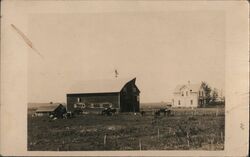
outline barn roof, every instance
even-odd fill
[[[201,84],[184,84],[182,85],[177,85],[174,91],[174,93],[176,93],[180,92],[181,89],[185,87],[186,87],[191,90],[193,91],[191,92],[198,92],[200,90]]]
[[[81,82],[74,84],[68,92],[69,93],[103,93],[120,92],[125,85],[129,82],[131,81],[135,81],[137,79],[135,78],[126,79],[113,78],[115,79],[107,80],[104,79],[100,80],[93,80]]]

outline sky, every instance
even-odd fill
[[[223,12],[214,11],[177,11],[145,12],[141,11],[127,12],[80,13],[50,14],[36,14],[30,15],[28,26],[29,26],[27,35],[43,58],[38,55],[35,51],[29,48],[28,61],[28,102],[66,102],[66,94],[69,89],[75,82],[102,79],[115,79],[115,68],[119,73],[119,78],[128,78],[137,77],[136,83],[141,92],[141,102],[149,102],[170,101],[173,97],[172,93],[176,85],[181,84],[185,84],[189,81],[192,83],[199,83],[205,80],[211,87],[224,90],[225,78],[225,17]]]

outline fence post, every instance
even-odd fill
[[[142,147],[141,143],[141,139],[139,139],[139,148],[141,152]]]
[[[106,139],[107,137],[105,133],[104,138],[104,146],[106,146]]]
[[[159,127],[158,130],[158,142],[160,137]]]
[[[214,150],[214,138],[210,141],[211,143],[211,150]]]
[[[223,136],[223,132],[221,132],[221,140],[223,141],[224,140]]]

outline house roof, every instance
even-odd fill
[[[75,84],[69,89],[68,93],[103,93],[120,92],[125,85],[126,84],[131,81],[135,81],[137,79],[135,78],[125,79],[113,78],[115,79],[107,80],[104,79],[100,80],[95,80],[80,82]]]
[[[176,93],[180,92],[181,89],[185,87],[186,87],[191,90],[193,91],[191,92],[198,92],[200,90],[201,84],[184,84],[182,85],[177,85],[174,91],[174,93]]]
[[[61,104],[59,103],[52,103],[54,104],[47,103],[49,104],[43,103],[45,104],[42,104],[46,106],[39,106],[36,111],[37,112],[52,112]]]

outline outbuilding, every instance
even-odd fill
[[[39,109],[37,109],[35,115],[38,116],[47,116],[52,115],[58,118],[62,118],[63,116],[63,114],[67,113],[66,107],[59,103],[51,103],[45,106],[41,106],[37,108]]]

